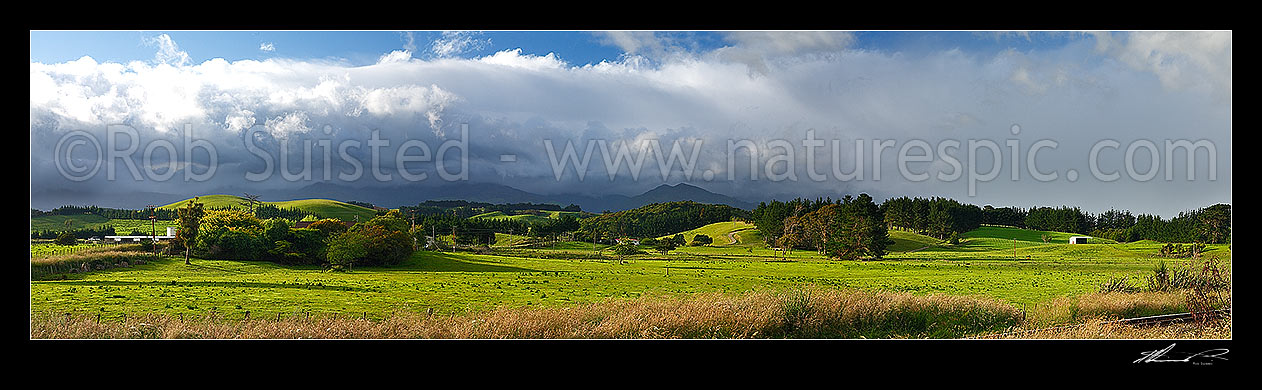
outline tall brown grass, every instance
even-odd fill
[[[133,339],[137,338],[288,339],[407,339],[411,338],[512,339],[616,339],[639,338],[657,339],[754,338],[958,338],[973,334],[1002,331],[1018,325],[1022,315],[1016,308],[997,300],[985,298],[846,290],[811,289],[782,292],[756,292],[739,295],[701,294],[682,298],[646,297],[567,307],[497,309],[485,312],[453,316],[433,316],[401,311],[379,321],[354,318],[301,318],[228,320],[202,318],[185,320],[167,315],[128,316],[125,320],[98,322],[95,317],[44,315],[31,318],[31,338]]]
[[[85,272],[120,267],[125,267],[160,260],[161,256],[145,250],[139,245],[120,245],[98,248],[92,248],[71,254],[41,258],[31,258],[31,277],[35,280],[46,279],[61,274]]]
[[[1028,309],[1026,313],[1027,317],[1024,322],[1026,328],[1041,328],[1069,324],[1076,324],[1099,319],[1111,319],[1132,318],[1186,312],[1186,303],[1183,295],[1178,292],[1136,292],[1132,293],[1114,292],[1088,294],[1079,296],[1057,298],[1045,304]]]
[[[1094,319],[1075,326],[1065,326],[1034,330],[1027,332],[1016,332],[999,335],[994,338],[1013,339],[1232,339],[1231,319],[1229,317],[1207,322],[1191,322],[1146,326],[1124,324],[1101,319]]]

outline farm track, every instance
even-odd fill
[[[1192,321],[1201,318],[1219,318],[1231,315],[1231,308],[1226,308],[1203,313],[1180,313],[1123,319],[1103,322],[1103,324],[1115,324],[1135,326],[1146,326],[1170,324]],[[979,336],[974,338],[979,339],[994,338],[1052,330],[1073,328],[1085,326],[1088,324],[1074,324],[1045,328],[1024,330]]]
[[[733,245],[738,243],[739,239],[735,235],[738,233],[743,232],[748,230],[752,230],[752,228],[746,228],[742,229],[733,231],[727,233],[727,238],[730,240],[729,245]]]

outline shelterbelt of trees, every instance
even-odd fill
[[[609,240],[623,237],[638,238],[660,237],[664,235],[686,231],[713,223],[735,220],[749,220],[750,216],[748,211],[721,204],[705,204],[689,201],[679,201],[646,205],[639,208],[609,213],[582,219],[577,234],[585,240],[590,240],[592,234],[597,235],[596,240]]]
[[[1215,244],[1229,243],[1231,238],[1231,204],[1216,204],[1204,208],[1182,212],[1168,220],[1156,215],[1134,215],[1130,211],[1112,209],[1096,215],[1082,211],[1076,207],[1038,207],[1027,210],[1013,207],[995,208],[987,206],[982,209],[983,214],[982,223],[1025,228],[1078,233],[1125,242],[1148,240],[1171,243],[1192,243]]]
[[[429,200],[414,206],[406,206],[400,207],[400,211],[406,216],[416,215],[420,216],[441,214],[465,217],[470,217],[488,212],[499,211],[506,213],[531,210],[550,211],[570,211],[575,212],[582,211],[580,206],[572,204],[564,207],[554,204],[519,203],[503,204],[496,204],[480,202],[473,202],[462,200]]]
[[[876,207],[865,193],[856,198],[847,197],[840,200],[798,198],[787,202],[777,201],[760,203],[751,213],[753,221],[768,245],[788,249],[812,249],[833,257],[873,256],[878,257],[883,254],[888,238],[887,232],[870,225],[875,221],[887,228],[899,228],[945,240],[957,241],[960,234],[976,229],[984,224],[1076,233],[1126,242],[1146,239],[1162,242],[1191,242],[1209,244],[1230,242],[1231,205],[1220,204],[1182,213],[1168,221],[1152,214],[1135,216],[1128,211],[1110,210],[1095,216],[1076,207],[1037,207],[1028,210],[1014,207],[977,206],[946,198],[891,198]],[[835,241],[845,236],[858,242],[844,245]],[[849,230],[838,230],[845,225]]]
[[[92,206],[62,206],[51,210],[45,211],[31,208],[31,216],[36,217],[54,215],[61,215],[74,216],[88,214],[93,214],[109,219],[125,219],[129,220],[148,219],[152,216],[158,220],[176,220],[178,210],[161,208],[131,209],[121,209]],[[282,218],[294,220],[316,217],[314,213],[302,210],[263,203],[255,203],[251,206],[242,205],[216,208],[214,209],[225,209],[248,210],[260,218]]]

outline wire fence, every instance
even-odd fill
[[[1204,312],[1194,312],[1170,314],[1112,320],[1099,322],[1098,324],[1115,324],[1137,326],[1166,324],[1220,318],[1231,315],[1231,308],[1226,308]],[[999,338],[1018,335],[1077,328],[1092,325],[1085,323],[1078,323],[1044,328],[1019,330],[973,337],[979,339]]]
[[[73,245],[60,245],[53,243],[51,240],[42,242],[32,241],[30,250],[31,259],[42,259],[70,255],[91,249],[112,247],[125,244],[134,244],[134,242],[117,242],[106,240],[96,241],[85,243],[80,243]]]

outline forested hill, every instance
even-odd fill
[[[731,206],[720,204],[705,204],[689,201],[678,201],[676,202],[656,203],[633,209],[600,215],[582,220],[580,231],[589,232],[595,229],[598,235],[611,238],[626,237],[640,238],[660,236],[694,229],[711,223],[729,221],[733,219],[749,219],[749,212]]]

